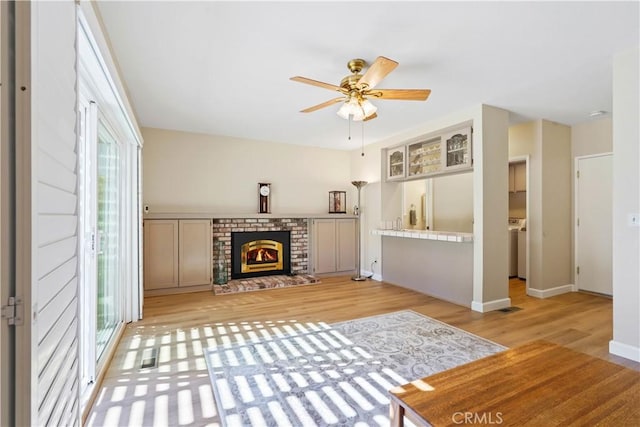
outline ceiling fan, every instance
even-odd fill
[[[398,62],[380,55],[369,67],[364,74],[359,74],[367,64],[364,59],[353,59],[348,62],[347,66],[351,73],[342,79],[339,86],[299,76],[291,77],[291,80],[340,92],[342,96],[330,100],[314,106],[301,110],[301,112],[308,113],[339,103],[343,103],[337,114],[346,119],[351,119],[355,121],[366,121],[377,117],[377,107],[370,102],[370,98],[393,100],[406,100],[425,101],[432,91],[428,89],[375,89],[376,85],[398,66]]]

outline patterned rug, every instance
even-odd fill
[[[315,284],[322,283],[316,277],[306,274],[298,274],[294,275],[275,275],[243,279],[238,279],[230,280],[226,285],[220,285],[214,284],[213,289],[215,295],[228,294],[278,288]]]
[[[287,333],[276,336],[263,335],[248,342],[228,344],[206,350],[206,358],[222,425],[227,426],[324,426],[328,425],[349,426],[389,426],[387,391],[392,387],[472,361],[506,349],[502,346],[410,310],[407,310],[328,325],[324,323],[297,323],[288,327]]]

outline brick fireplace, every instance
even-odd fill
[[[213,220],[212,229],[212,248],[213,266],[221,255],[225,257],[227,268],[227,277],[235,279],[232,269],[232,233],[243,234],[247,233],[288,231],[290,235],[290,270],[292,274],[308,274],[308,220],[304,218],[222,218]],[[223,242],[224,253],[220,255],[217,241]]]

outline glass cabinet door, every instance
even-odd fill
[[[451,169],[466,168],[471,166],[472,153],[471,152],[471,128],[467,127],[443,136],[444,141],[443,146],[444,151],[443,156],[446,163],[445,165],[445,169]]]
[[[400,147],[389,148],[387,151],[387,180],[391,180],[403,178],[405,177],[405,146],[398,146]]]
[[[408,172],[408,176],[418,176],[433,173],[439,171],[441,168],[441,145],[440,138],[438,137],[425,141],[421,141],[408,145],[408,159],[409,165]]]

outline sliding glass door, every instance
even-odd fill
[[[79,261],[80,337],[79,344],[80,356],[79,367],[81,374],[80,390],[82,408],[89,404],[96,378],[106,369],[106,363],[126,322],[140,319],[140,291],[141,285],[139,259],[141,228],[141,215],[139,205],[139,160],[141,139],[119,96],[82,12],[79,10],[78,43],[78,137],[78,212],[80,236],[78,247]]]
[[[119,263],[121,220],[120,199],[120,177],[119,168],[120,160],[118,143],[100,119],[98,123],[97,148],[97,192],[97,290],[96,301],[97,305],[96,332],[96,354],[98,361],[103,354],[118,325],[122,322],[120,270]]]

